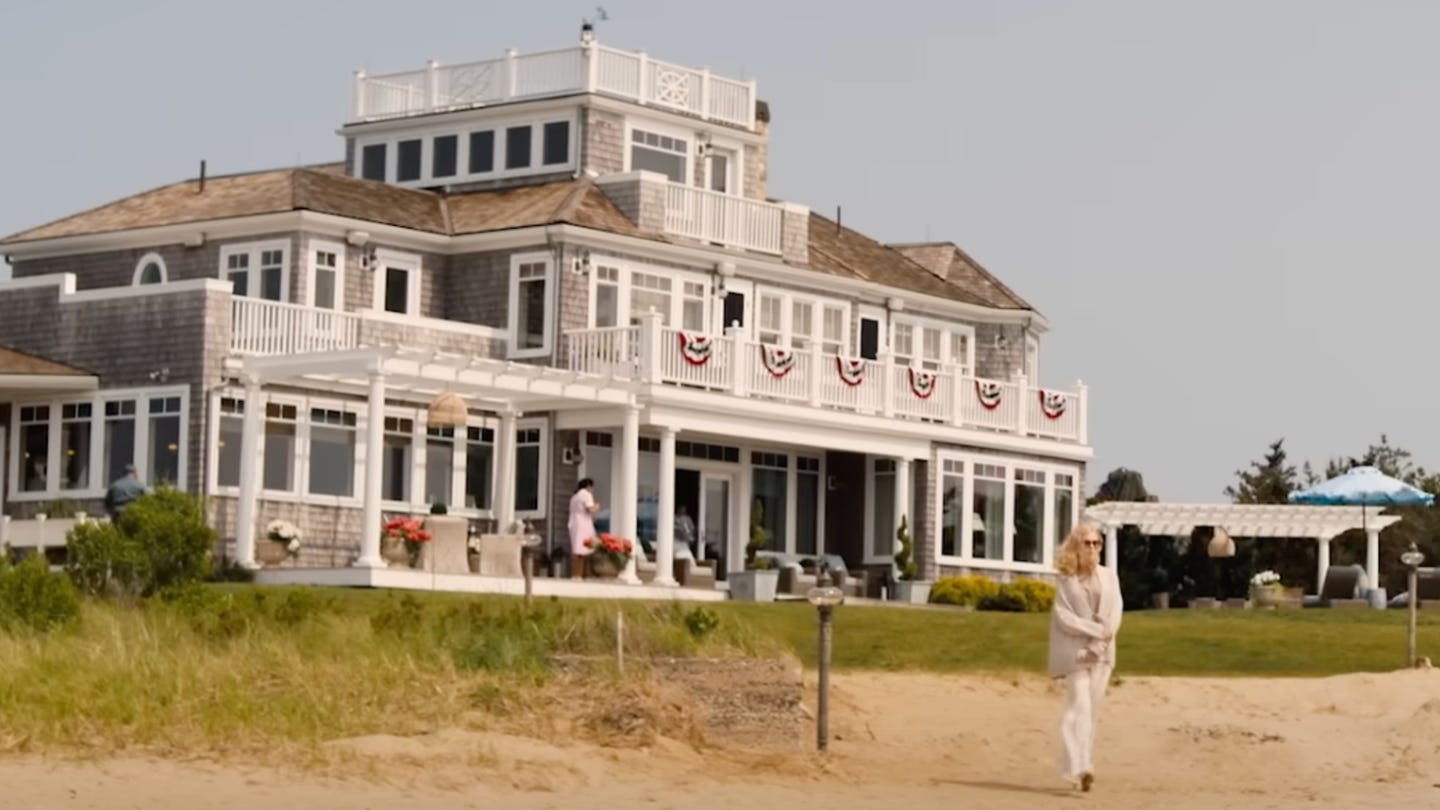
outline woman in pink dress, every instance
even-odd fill
[[[586,558],[592,551],[584,544],[596,535],[594,524],[594,515],[601,509],[593,494],[594,482],[592,478],[584,478],[579,483],[576,491],[570,500],[568,526],[571,547],[570,574],[572,579],[581,577],[584,573]]]

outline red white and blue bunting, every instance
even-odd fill
[[[916,369],[912,367],[908,369],[908,379],[912,393],[919,399],[927,399],[934,393],[936,385],[936,373]]]
[[[848,358],[837,356],[836,361],[837,372],[842,382],[849,386],[854,387],[860,385],[864,379],[867,361],[862,358]]]
[[[699,366],[705,365],[711,357],[713,348],[713,340],[710,336],[678,331],[678,336],[681,354],[685,361],[690,365]]]
[[[796,365],[796,354],[792,349],[776,346],[761,344],[759,347],[763,366],[776,379],[785,377]]]
[[[999,382],[976,380],[975,385],[977,397],[982,407],[988,410],[994,410],[1000,406],[1002,394],[1002,386]]]
[[[1042,411],[1047,418],[1054,420],[1061,418],[1065,413],[1068,402],[1068,398],[1065,394],[1040,390],[1039,395]]]

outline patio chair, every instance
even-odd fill
[[[522,559],[522,535],[512,534],[480,534],[479,539],[479,574],[483,576],[508,577],[523,578]]]
[[[1343,608],[1350,607],[1369,607],[1369,601],[1360,595],[1369,587],[1364,568],[1358,564],[1347,566],[1333,566],[1328,569],[1317,601],[1319,606]]]

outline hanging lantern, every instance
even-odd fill
[[[427,418],[429,427],[457,427],[465,425],[467,420],[467,407],[464,399],[454,392],[445,392],[435,397],[429,405],[427,411]]]
[[[1223,558],[1234,557],[1236,553],[1234,541],[1223,528],[1216,526],[1207,547],[1207,555],[1212,558]]]

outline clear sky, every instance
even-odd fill
[[[1093,396],[1091,490],[1110,468],[1123,465],[1142,471],[1151,490],[1167,500],[1219,499],[1233,472],[1282,435],[1297,460],[1358,453],[1383,431],[1431,466],[1440,466],[1440,437],[1427,413],[1439,399],[1431,357],[1440,287],[1432,238],[1440,204],[1440,3],[1417,0],[1333,0],[825,2],[735,0],[705,3],[606,0],[600,41],[757,81],[773,112],[770,193],[833,215],[885,241],[955,240],[1039,308],[1053,325],[1042,345],[1041,379],[1056,388],[1084,378]],[[201,157],[216,174],[338,159],[353,69],[381,72],[419,68],[428,58],[456,62],[572,45],[590,2],[276,2],[8,0],[0,9],[0,233],[6,234],[196,173]]]

